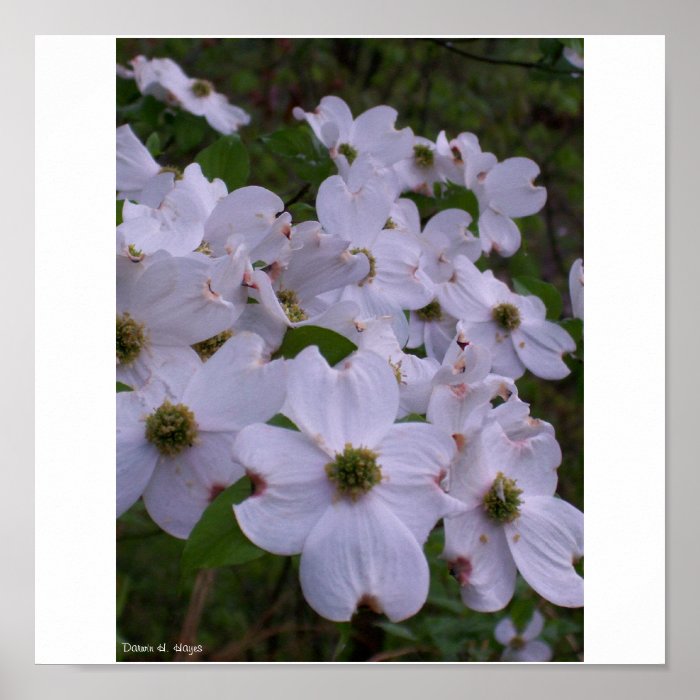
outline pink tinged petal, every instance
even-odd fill
[[[482,431],[481,440],[484,458],[495,472],[501,471],[508,477],[515,480],[517,487],[524,491],[522,497],[523,501],[542,496],[548,497],[553,495],[557,484],[557,468],[561,460],[561,452],[555,439],[550,435],[544,435],[527,440],[517,441],[510,440],[501,426],[495,420]]]
[[[551,321],[542,321],[538,323],[524,324],[512,333],[513,344],[520,360],[524,366],[537,376],[549,380],[561,379],[569,374],[570,370],[563,360],[563,354],[574,351],[577,347],[570,335],[561,327]]]
[[[453,263],[454,269],[453,276],[445,283],[436,287],[440,305],[454,318],[472,321],[490,321],[494,301],[492,293],[482,274],[470,260],[463,256],[459,256]]]
[[[434,387],[428,407],[427,416],[429,421],[439,426],[449,434],[454,435],[459,434],[464,435],[473,415],[480,414],[481,408],[488,405],[492,397],[491,389],[487,385],[480,383],[472,386],[464,385],[440,385]]]
[[[397,302],[381,289],[372,284],[364,284],[363,286],[355,285],[348,285],[342,292],[341,301],[355,303],[359,309],[361,318],[372,318],[387,317],[391,319],[392,328],[400,347],[404,346],[408,338],[408,323],[401,307]]]
[[[243,469],[231,460],[232,436],[199,432],[198,443],[172,458],[161,457],[144,495],[144,504],[152,519],[165,531],[177,538],[186,539],[206,508],[223,490],[243,476]]]
[[[377,612],[384,612],[394,623],[407,618],[418,612],[427,598],[429,583],[429,572],[427,562],[419,544],[405,525],[379,501],[370,494],[356,501],[340,500],[330,506],[309,534],[303,548],[300,569],[300,581],[305,598],[313,609],[325,618],[335,621],[349,621],[359,605],[367,605]]]
[[[494,637],[502,645],[507,646],[513,638],[517,637],[518,633],[511,618],[506,617],[497,624],[494,630]]]
[[[284,402],[286,390],[285,381],[287,368],[284,360],[267,361],[266,351],[263,339],[253,333],[243,332],[229,339],[201,368],[193,377],[183,395],[183,403],[191,407],[201,428],[210,431],[227,431],[236,430],[255,422],[265,422],[278,412]]]
[[[116,190],[126,194],[142,190],[148,180],[158,174],[160,167],[148,150],[139,140],[128,125],[124,125],[116,129]]]
[[[316,204],[319,220],[326,231],[350,241],[352,247],[367,248],[371,247],[389,216],[391,205],[391,201],[382,186],[380,179],[375,177],[368,179],[365,184],[354,191],[350,189],[341,176],[331,176],[324,181],[319,188]]]
[[[480,214],[478,226],[483,251],[488,253],[493,250],[504,257],[510,257],[519,249],[521,242],[521,236],[520,231],[514,222],[507,216],[496,211],[490,207],[486,207]]]
[[[139,300],[140,316],[145,320],[153,342],[165,345],[193,344],[207,339],[230,328],[241,308],[224,299],[212,286],[213,262],[204,256],[175,258],[151,265],[137,282],[134,297]]]
[[[331,456],[342,453],[347,442],[356,447],[363,446],[372,449],[381,441],[393,423],[397,413],[399,398],[398,386],[392,370],[385,360],[370,351],[359,351],[342,361],[336,369],[331,369],[316,347],[305,348],[291,363],[288,380],[288,405],[291,413],[290,417],[302,431]]]
[[[584,276],[583,261],[579,258],[572,265],[569,276],[569,285],[573,317],[583,319],[584,315]]]
[[[540,635],[544,627],[544,616],[537,610],[535,610],[531,619],[525,628],[521,636],[523,640],[529,641],[533,640]]]
[[[554,604],[566,607],[581,607],[583,603],[583,580],[575,571],[574,564],[583,554],[583,514],[574,507],[560,499],[548,496],[537,496],[525,498],[518,518],[504,527],[509,548],[520,572],[525,580],[537,593]]]
[[[410,128],[406,128],[399,131],[395,130],[395,122],[398,115],[395,109],[382,105],[369,109],[356,118],[352,130],[352,143],[359,152],[368,152],[385,166],[391,165],[402,159],[411,157],[414,138]]]
[[[333,502],[334,492],[325,472],[325,466],[329,461],[329,456],[317,448],[306,436],[294,431],[259,424],[249,426],[240,432],[234,447],[233,459],[243,466],[255,485],[255,493],[233,509],[243,531],[249,539],[262,548],[275,554],[290,555],[300,553],[309,533]]]
[[[493,373],[516,379],[524,374],[525,368],[516,351],[511,336],[492,321],[479,323],[465,322],[458,326],[458,332],[461,328],[460,341],[487,348],[491,355],[491,369]]]
[[[116,440],[117,460],[116,487],[117,495],[116,516],[119,517],[133,505],[143,493],[151,478],[159,455],[157,449],[145,440],[145,418],[149,410],[137,392],[125,392],[117,394],[117,425]]]
[[[418,240],[413,236],[393,230],[382,231],[371,251],[376,260],[376,277],[367,285],[376,287],[403,309],[412,310],[421,309],[433,299],[433,284],[420,268],[421,249]]]
[[[547,662],[551,660],[552,656],[552,650],[550,646],[544,642],[539,640],[534,640],[526,643],[522,648],[515,650],[508,650],[508,658],[503,660],[509,660],[521,662]]]
[[[465,514],[445,519],[445,550],[441,557],[446,560],[459,584],[462,600],[469,608],[481,612],[492,612],[503,609],[511,599],[514,593],[516,577],[516,567],[508,548],[503,530],[500,526],[494,523],[478,508]]]
[[[504,160],[493,167],[488,174],[484,182],[486,196],[491,207],[497,211],[509,217],[522,217],[536,213],[545,205],[547,194],[545,187],[534,186],[533,181],[541,171],[535,162],[526,158],[516,157]]]
[[[446,516],[462,512],[466,509],[463,504],[447,495],[441,487],[441,483],[447,475],[455,452],[454,442],[448,434],[431,425],[423,423],[395,424],[376,448],[382,473],[382,482],[372,491],[409,529],[420,545],[424,543],[437,521]]]
[[[369,272],[369,262],[365,255],[353,255],[348,252],[348,241],[340,237],[323,233],[317,223],[313,229],[308,228],[299,233],[304,246],[292,254],[289,264],[280,277],[280,284],[282,288],[294,290],[297,294],[303,308],[304,302],[322,293],[358,282],[366,277]]]
[[[214,254],[219,255],[225,253],[227,240],[233,235],[242,235],[249,249],[260,243],[273,223],[277,214],[284,209],[284,204],[277,195],[266,189],[256,186],[248,186],[236,190],[220,200],[216,205],[207,220],[204,231],[204,238],[209,243]]]

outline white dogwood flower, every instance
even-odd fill
[[[394,424],[399,400],[398,384],[386,360],[371,352],[359,351],[342,362],[338,369],[331,369],[315,347],[308,347],[297,356],[290,366],[287,403],[284,410],[302,432],[254,424],[240,432],[234,448],[234,459],[246,469],[256,487],[255,494],[233,509],[244,533],[257,545],[280,556],[301,553],[300,576],[304,596],[317,613],[333,621],[348,621],[360,604],[385,613],[394,622],[417,613],[428,597],[429,568],[421,548],[433,526],[442,517],[460,510],[461,505],[439,487],[454,455],[453,440],[430,424]]]
[[[462,600],[468,607],[485,613],[502,609],[512,599],[517,570],[536,592],[554,604],[569,607],[583,606],[583,582],[573,565],[583,554],[583,513],[554,495],[561,452],[552,449],[551,440],[541,431],[527,437],[511,438],[497,421],[489,421],[474,440],[465,446],[450,475],[450,494],[465,503],[469,511],[445,520],[445,549],[443,554],[460,586]]]
[[[535,610],[531,619],[521,633],[519,633],[510,617],[503,618],[495,627],[494,636],[498,642],[506,647],[501,656],[501,661],[528,662],[546,662],[552,659],[552,650],[550,646],[537,638],[541,633],[544,627],[544,618],[539,611]]]
[[[145,506],[154,521],[165,531],[178,538],[186,538],[210,502],[225,488],[243,476],[243,468],[231,460],[231,451],[237,432],[245,426],[271,418],[285,402],[285,360],[268,361],[261,338],[251,333],[242,333],[228,340],[212,357],[193,372],[178,371],[167,377],[167,383],[155,380],[141,391],[117,393],[117,516],[121,515],[143,494]]]
[[[561,379],[571,372],[563,360],[563,354],[574,351],[576,346],[572,338],[562,327],[546,319],[546,309],[542,300],[533,295],[523,296],[511,292],[506,284],[495,278],[490,270],[481,273],[472,262],[462,255],[455,259],[453,279],[441,288],[441,306],[450,314],[460,319],[457,328],[462,340],[486,347],[492,354],[492,371],[516,379],[522,376],[526,368],[537,376],[546,379]]]
[[[138,56],[131,61],[134,79],[141,93],[145,95],[152,95],[157,99],[182,108],[187,111],[198,116],[204,116],[211,127],[223,134],[231,134],[250,122],[250,117],[243,109],[231,104],[225,96],[217,92],[209,80],[189,78],[177,63],[167,58],[148,59],[143,56]]]
[[[582,259],[578,258],[572,265],[569,275],[569,285],[572,309],[573,316],[580,319],[584,319],[584,268]]]

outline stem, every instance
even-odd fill
[[[197,575],[194,584],[187,611],[179,637],[179,642],[186,645],[192,646],[196,642],[198,630],[207,597],[215,579],[216,573],[215,569],[203,569]],[[183,651],[174,656],[174,661],[191,661],[196,660],[197,655],[189,655]]]

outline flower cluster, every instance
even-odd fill
[[[246,474],[254,491],[233,509],[239,528],[256,545],[277,555],[301,555],[299,576],[305,598],[321,616],[346,621],[363,605],[398,621],[419,612],[428,595],[429,569],[422,547],[438,522],[444,521],[444,560],[456,579],[465,605],[480,611],[502,610],[513,596],[517,570],[536,592],[558,606],[582,606],[584,585],[574,565],[583,554],[582,513],[555,495],[561,452],[551,425],[532,417],[515,383],[527,370],[542,379],[559,380],[570,372],[563,356],[576,350],[574,339],[548,315],[540,297],[517,293],[477,261],[485,254],[514,255],[522,240],[515,219],[537,213],[546,203],[546,190],[533,182],[540,168],[526,157],[499,160],[467,132],[450,139],[442,131],[434,141],[396,127],[397,111],[379,105],[354,118],[344,100],[329,95],[311,112],[295,109],[325,148],[339,171],[319,184],[315,205],[318,221],[295,222],[277,194],[255,185],[229,191],[221,179],[207,177],[196,162],[180,171],[157,163],[127,124],[117,129],[117,198],[125,200],[116,237],[117,291],[117,380],[133,390],[117,393],[117,516],[141,498],[154,521],[172,536],[187,539],[211,501]],[[204,81],[189,79],[172,60],[135,58],[131,73],[141,91],[205,117],[214,128],[228,134],[249,119]],[[478,219],[460,208],[445,209],[423,223],[409,192],[431,196],[447,183],[471,190],[479,206]],[[331,366],[315,342],[285,353],[285,339],[301,329],[329,334],[354,350]],[[582,289],[572,286],[577,311],[582,308]],[[270,420],[282,413],[289,428]],[[497,639],[513,641],[502,629]]]

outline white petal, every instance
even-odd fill
[[[582,320],[584,316],[584,279],[583,262],[579,257],[572,265],[569,276],[569,284],[572,308],[573,316]]]
[[[482,612],[493,612],[504,608],[513,596],[516,577],[516,567],[507,545],[503,529],[494,523],[478,508],[465,514],[445,519],[445,550],[441,558],[446,559],[459,583],[462,600],[469,608]]]
[[[519,249],[521,242],[521,234],[515,223],[507,216],[496,211],[490,207],[486,207],[480,214],[478,225],[479,234],[484,252],[488,252],[492,249],[504,257],[510,257]]]
[[[492,294],[482,274],[470,260],[463,256],[459,256],[454,262],[454,271],[453,278],[445,284],[437,286],[438,299],[440,304],[449,314],[458,319],[463,319],[471,321],[490,321],[493,304]]]
[[[583,580],[575,571],[573,561],[583,556],[583,514],[571,505],[558,498],[543,496],[526,499],[521,508],[520,516],[513,522],[504,526],[510,550],[520,572],[528,584],[540,595],[554,604],[566,607],[579,607],[583,605]]]
[[[147,414],[147,408],[138,392],[124,392],[116,395],[117,405],[117,472],[116,479],[117,501],[117,518],[127,511],[141,496],[152,476],[158,457],[157,449],[145,440],[145,418]]]
[[[385,435],[393,423],[398,409],[398,386],[392,370],[386,361],[370,351],[360,351],[343,360],[336,369],[330,368],[316,346],[305,348],[291,363],[288,380],[288,406],[291,413],[290,417],[301,430],[331,456],[342,453],[347,443],[360,447],[374,448]]]
[[[569,374],[570,370],[563,360],[563,354],[567,352],[573,352],[576,348],[574,341],[566,331],[555,323],[548,321],[542,321],[538,323],[524,324],[512,333],[513,344],[520,360],[532,373],[544,379],[561,379]]]
[[[161,457],[150,482],[144,493],[144,503],[149,514],[160,527],[174,537],[186,539],[206,508],[220,492],[243,476],[243,470],[231,460],[233,436],[221,434],[199,433],[197,444],[172,457]]]
[[[359,604],[363,602],[383,612],[394,622],[408,618],[420,610],[427,597],[429,582],[429,570],[424,554],[413,536],[403,523],[369,493],[354,503],[344,499],[331,505],[308,536],[301,556],[300,579],[304,596],[313,609],[325,618],[335,621],[348,621]]]
[[[546,662],[551,660],[552,656],[552,651],[548,644],[539,640],[528,641],[522,648],[516,650],[512,650],[508,658],[503,660],[510,660],[522,662]]]
[[[264,341],[258,335],[243,331],[231,338],[204,364],[188,385],[182,401],[193,409],[198,423],[204,430],[217,431],[235,430],[256,422],[265,422],[278,412],[284,402],[286,390],[285,381],[287,368],[284,360],[266,361]]]
[[[332,234],[338,235],[351,242],[352,247],[370,248],[390,214],[391,202],[377,178],[372,178],[356,191],[351,191],[341,176],[333,176],[328,178],[320,185],[316,203],[319,220],[325,230]]]
[[[535,610],[531,619],[524,630],[521,636],[523,640],[529,641],[533,640],[540,635],[544,627],[544,618],[542,614],[539,610]]]
[[[386,167],[404,158],[410,157],[413,144],[413,133],[408,127],[397,132],[395,125],[397,114],[396,110],[390,107],[382,105],[371,108],[357,117],[353,125],[352,142],[359,152],[369,152]]]
[[[330,458],[302,434],[295,431],[258,424],[249,426],[240,432],[234,447],[233,458],[240,463],[253,480],[256,492],[234,509],[241,528],[248,538],[262,548],[275,554],[290,555],[300,553],[310,531],[333,501],[333,490],[324,469]]]
[[[434,426],[424,423],[394,424],[376,449],[378,453],[382,472],[382,481],[373,492],[411,531],[419,543],[423,544],[438,520],[445,516],[464,511],[464,506],[443,491],[440,484],[446,476],[455,453],[455,445],[451,437]]]
[[[511,618],[507,617],[501,620],[496,626],[494,630],[494,637],[501,645],[508,645],[512,639],[518,636],[517,631]]]
[[[116,189],[120,192],[140,191],[149,179],[158,174],[160,167],[143,144],[139,140],[132,131],[131,127],[127,124],[116,129]]]
[[[497,211],[509,217],[519,217],[528,216],[537,212],[545,205],[547,194],[545,187],[534,186],[533,181],[541,171],[535,162],[526,158],[516,157],[507,159],[494,166],[488,174],[484,183],[486,195],[489,201],[489,205]]]

